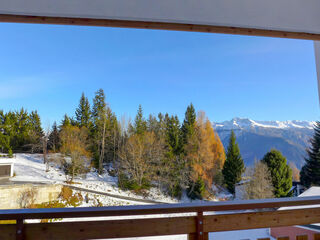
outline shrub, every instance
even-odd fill
[[[72,206],[75,207],[79,206],[82,203],[83,199],[82,195],[79,193],[74,194],[76,195],[71,196],[69,200],[68,199],[67,204]]]
[[[22,191],[18,200],[21,209],[22,208],[29,208],[34,204],[36,197],[37,191],[33,188],[30,189],[23,192]]]
[[[119,176],[119,180],[118,184],[121,189],[126,190],[132,190],[138,192],[141,190],[146,189],[150,189],[151,185],[149,181],[146,180],[148,179],[143,178],[142,180],[142,184],[140,185],[135,181],[124,174],[120,174]]]
[[[63,186],[61,190],[60,196],[63,200],[68,201],[69,201],[72,196],[73,193],[71,188],[67,187],[68,186]]]
[[[192,199],[202,199],[205,193],[205,185],[204,181],[200,178],[198,178],[198,180],[194,183],[193,190],[190,192],[188,192],[188,197]]]
[[[9,158],[13,158],[13,152],[11,148],[9,148],[8,152],[8,156]]]

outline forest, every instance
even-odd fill
[[[191,199],[202,199],[214,194],[212,185],[226,187],[230,193],[235,194],[235,185],[240,182],[245,171],[245,167],[233,132],[231,133],[229,147],[225,150],[219,138],[204,111],[196,111],[192,103],[186,108],[184,120],[180,122],[178,116],[160,112],[157,116],[151,115],[145,118],[141,104],[138,108],[135,118],[131,121],[118,118],[107,103],[104,91],[100,89],[96,92],[91,104],[83,92],[73,116],[64,115],[63,119],[58,125],[55,121],[49,129],[43,129],[39,115],[36,110],[29,113],[23,108],[19,111],[0,112],[0,144],[2,152],[6,152],[10,157],[14,153],[24,152],[35,153],[42,153],[44,157],[44,163],[48,165],[53,160],[59,163],[71,183],[76,176],[84,174],[94,169],[100,174],[107,173],[118,178],[118,184],[120,188],[140,192],[155,186],[165,193],[176,198],[181,198],[184,193]],[[292,172],[287,163],[286,159],[277,150],[273,150],[252,169],[250,188],[247,192],[247,198],[252,198],[258,194],[251,189],[263,189],[262,195],[282,197],[287,195],[292,185],[291,180]],[[274,182],[273,176],[278,176],[281,169],[281,179]],[[280,165],[272,166],[274,159],[279,159]],[[281,186],[275,186],[281,180]]]

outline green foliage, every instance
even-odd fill
[[[57,126],[56,122],[53,123],[52,129],[49,135],[48,142],[48,148],[54,152],[54,153],[58,152],[61,146],[60,134],[58,129]]]
[[[235,193],[235,185],[241,181],[242,174],[244,173],[245,169],[244,163],[240,153],[240,150],[238,145],[236,142],[236,138],[234,133],[232,130],[231,134],[227,151],[226,156],[226,160],[223,167],[222,172],[224,180],[224,181],[229,192],[233,194]]]
[[[2,110],[0,113],[0,147],[2,151],[8,151],[10,147],[12,150],[19,151],[23,151],[38,152],[42,150],[41,140],[43,135],[43,132],[41,127],[41,123],[39,115],[37,111],[33,111],[29,114],[27,111],[22,108],[20,111],[16,111],[14,112],[10,111],[5,114]]]
[[[320,122],[318,121],[317,121],[314,127],[314,134],[311,140],[311,145],[307,151],[307,158],[305,158],[305,164],[302,168],[300,174],[300,176],[301,182],[304,186],[309,187],[313,185],[320,186]]]
[[[67,114],[65,114],[63,119],[61,123],[61,127],[60,128],[64,127],[71,126],[71,120]]]
[[[126,174],[120,174],[118,178],[118,183],[120,187],[124,190],[128,190],[139,191],[145,189],[150,189],[151,185],[149,181],[145,178],[142,179],[142,184],[140,185],[134,180],[129,178]]]
[[[141,105],[140,104],[135,118],[134,123],[133,125],[130,125],[130,129],[128,130],[132,133],[130,134],[136,134],[140,135],[144,134],[147,130],[147,122],[144,117],[143,114],[143,110]]]
[[[185,114],[185,118],[181,129],[182,133],[182,140],[184,144],[187,144],[190,137],[194,135],[195,134],[196,120],[196,114],[195,109],[192,103],[187,107],[187,109]]]
[[[106,117],[107,109],[107,105],[105,101],[105,95],[103,89],[99,89],[95,94],[95,96],[93,100],[92,115],[92,122],[93,122],[91,130],[91,134],[92,146],[91,151],[93,152],[94,160],[96,161],[95,165],[97,165],[99,174],[103,173],[103,162],[105,158],[105,146],[106,124],[107,120]]]
[[[204,181],[200,178],[198,178],[198,179],[195,183],[193,187],[193,189],[192,191],[188,191],[188,197],[194,200],[195,199],[203,199],[203,197],[205,193],[205,185]]]
[[[272,184],[274,188],[274,193],[275,197],[279,198],[280,197],[286,197],[290,196],[289,192],[292,186],[292,171],[287,163],[287,162],[286,158],[282,155],[280,151],[273,149],[265,155],[262,160],[267,166],[271,175],[272,180]]]
[[[79,105],[75,112],[77,124],[79,127],[83,127],[90,128],[91,113],[90,106],[87,96],[86,98],[83,92],[82,95],[80,99]]]
[[[181,198],[183,190],[183,188],[186,184],[186,180],[185,175],[186,167],[183,154],[182,155],[183,147],[181,136],[181,129],[179,120],[177,116],[173,116],[169,117],[167,113],[164,118],[165,128],[164,126],[165,148],[164,159],[163,163],[166,167],[161,168],[162,172],[160,173],[164,175],[167,182],[166,186],[168,194],[174,197]]]
[[[8,156],[9,158],[13,158],[13,152],[11,148],[9,148],[8,152]]]

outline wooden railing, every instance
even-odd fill
[[[99,239],[153,236],[187,234],[190,239],[204,240],[208,238],[208,233],[212,232],[286,226],[320,223],[320,206],[312,206],[320,203],[320,196],[318,197],[290,198],[241,201],[211,202],[192,204],[171,204],[113,207],[78,208],[32,209],[0,210],[0,220],[16,220],[16,224],[0,224],[0,239],[10,240],[19,239],[35,240],[56,239],[62,240]],[[83,218],[87,219],[77,219],[70,221],[47,223],[25,223],[26,219]],[[310,206],[284,210],[277,208],[293,206],[304,206],[305,204]],[[96,217],[107,217],[98,222]]]

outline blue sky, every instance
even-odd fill
[[[313,43],[309,41],[213,34],[165,31],[87,27],[19,24],[1,24],[0,25],[0,109],[13,110],[23,107],[31,111],[37,109],[41,116],[43,123],[51,123],[55,120],[60,121],[64,113],[73,114],[83,91],[91,99],[98,88],[104,88],[110,107],[119,115],[134,116],[140,103],[142,104],[145,114],[163,112],[176,114],[182,119],[188,103],[192,102],[198,110],[204,110],[212,121],[228,120],[234,117],[247,117],[257,120],[315,120],[319,119],[316,77]]]

